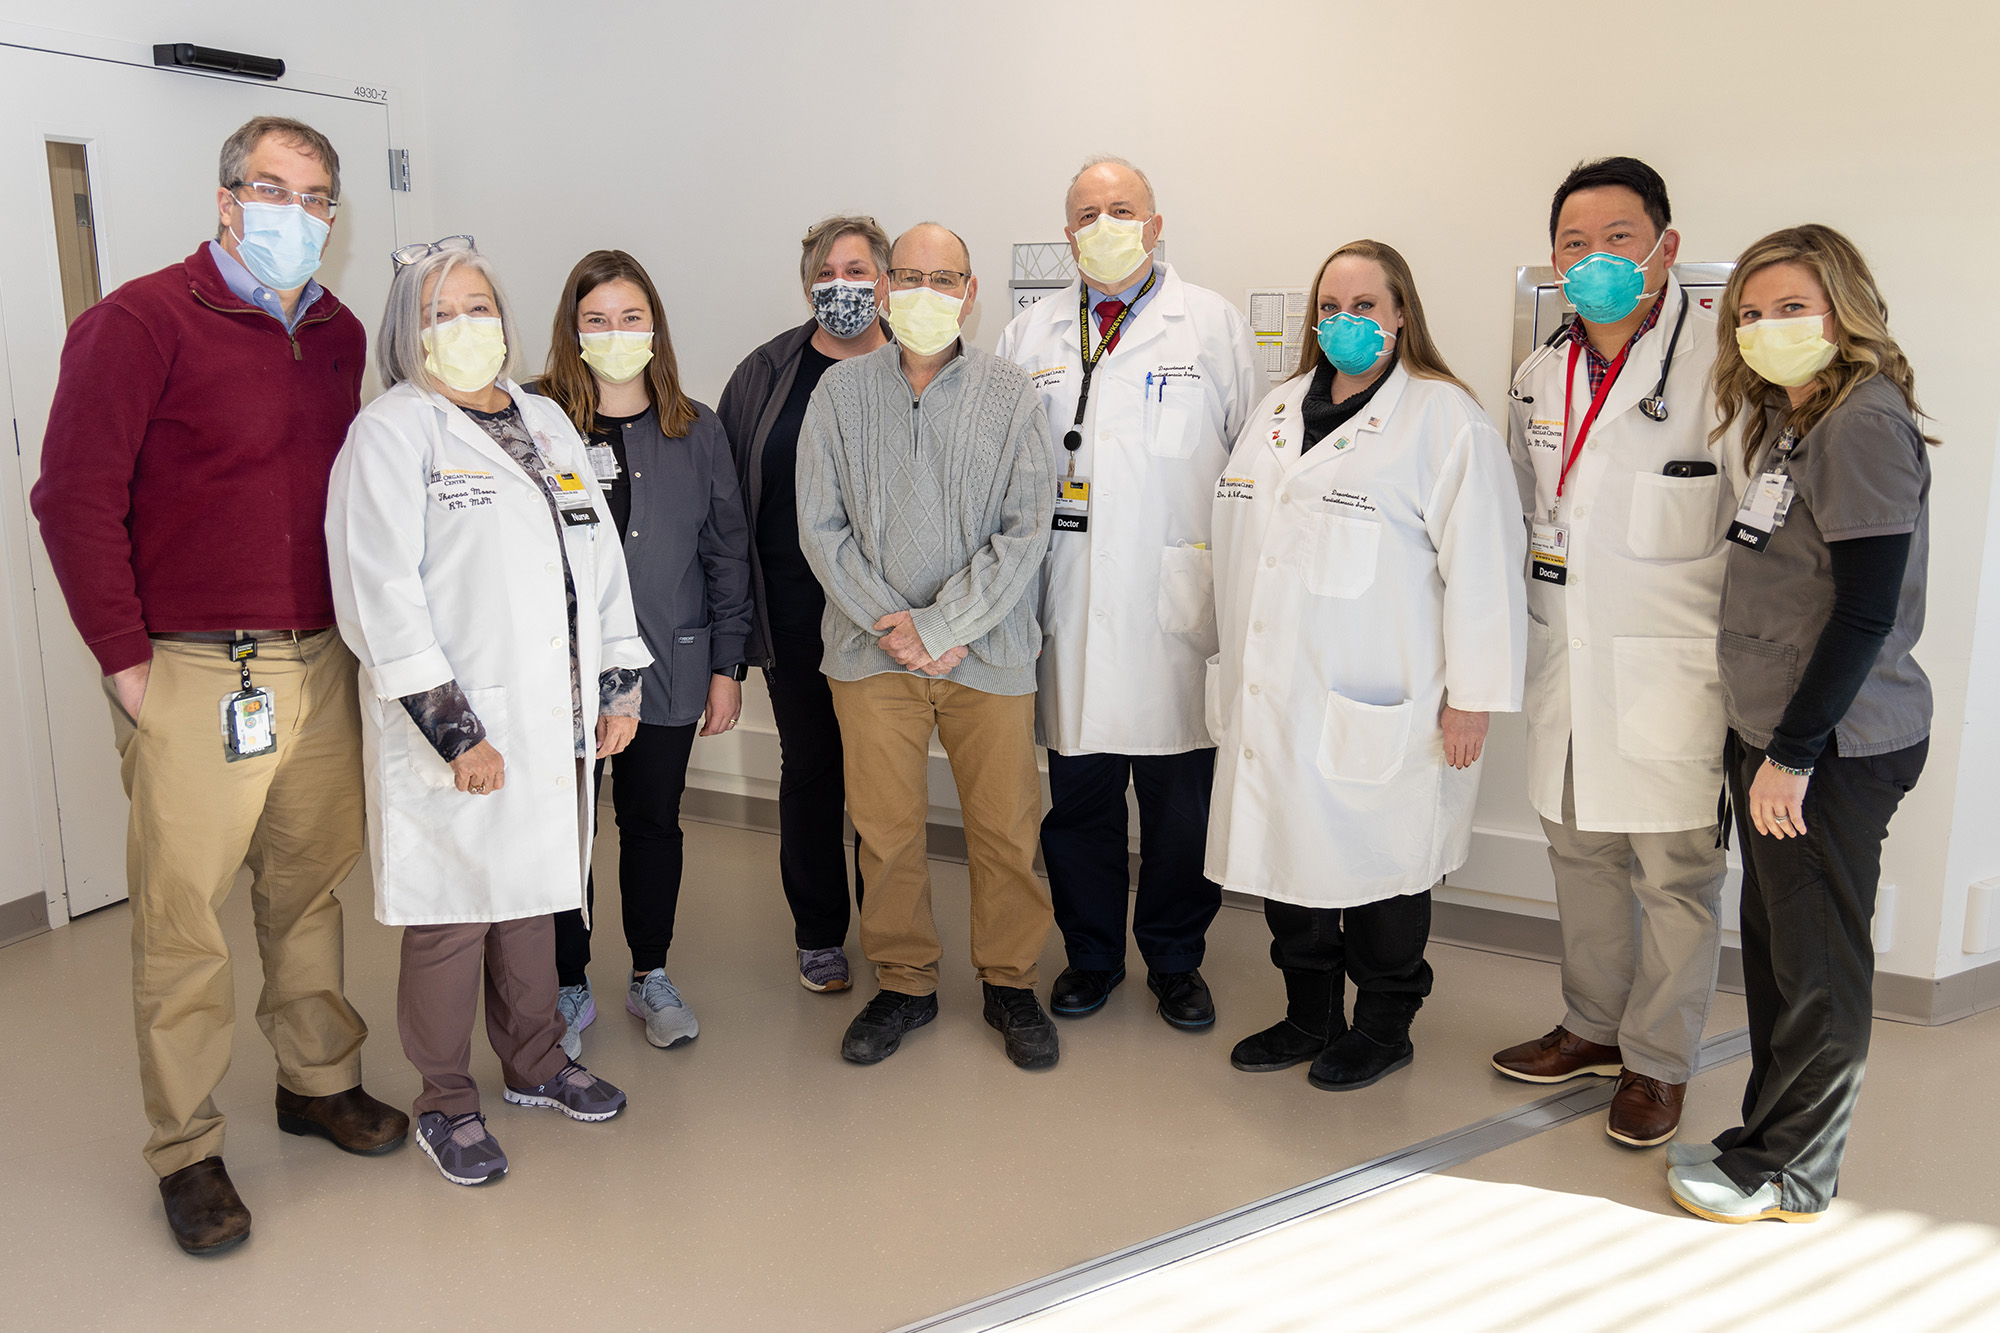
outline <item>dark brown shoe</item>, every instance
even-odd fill
[[[1618,1087],[1610,1105],[1606,1131],[1615,1140],[1633,1147],[1651,1147],[1667,1141],[1676,1134],[1681,1117],[1686,1084],[1669,1084],[1629,1070],[1621,1070]]]
[[[159,1184],[168,1224],[179,1247],[190,1255],[207,1256],[229,1249],[247,1237],[251,1228],[251,1214],[238,1195],[220,1157],[209,1157],[160,1179]]]
[[[1623,1069],[1620,1048],[1588,1041],[1559,1026],[1543,1037],[1508,1048],[1492,1057],[1493,1068],[1513,1078],[1535,1083],[1555,1083],[1586,1075],[1616,1076]]]
[[[338,1094],[308,1099],[279,1085],[276,1096],[277,1124],[282,1131],[296,1135],[317,1135],[328,1139],[347,1152],[363,1155],[378,1155],[399,1146],[408,1135],[409,1116],[371,1097],[359,1085]]]

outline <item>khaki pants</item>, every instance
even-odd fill
[[[948,753],[961,804],[968,850],[971,902],[971,957],[981,980],[998,986],[1033,988],[1037,983],[1037,962],[1053,923],[1049,891],[1032,869],[1042,807],[1033,740],[1033,696],[996,696],[944,680],[898,672],[830,683],[842,737],[847,805],[858,836],[860,869],[867,888],[860,911],[861,944],[884,990],[915,995],[935,993],[941,947],[932,913],[926,843],[928,742],[935,729]]]
[[[1667,833],[1584,832],[1576,827],[1573,776],[1566,770],[1563,799],[1564,824],[1541,820],[1549,841],[1564,948],[1562,983],[1567,1012],[1562,1026],[1589,1041],[1620,1047],[1625,1068],[1672,1085],[1689,1081],[1714,994],[1720,951],[1719,905],[1726,864],[1715,826]]]
[[[554,1078],[567,1062],[559,1043],[566,1027],[558,1012],[554,917],[546,915],[500,922],[413,926],[404,928],[398,994],[398,1025],[405,1053],[422,1076],[423,1088],[412,1109],[416,1116],[435,1111],[448,1117],[480,1110],[478,1087],[470,1072],[470,1039],[484,970],[485,1017],[489,1040],[500,1060],[505,1083],[516,1088],[534,1088]]]
[[[252,869],[253,910],[264,978],[256,1019],[277,1054],[279,1083],[301,1096],[326,1096],[358,1085],[365,1024],[343,996],[342,908],[334,894],[365,848],[355,659],[336,633],[329,630],[300,640],[266,642],[250,665],[254,684],[273,693],[277,747],[273,754],[231,763],[225,759],[219,719],[220,700],[241,685],[224,645],[155,641],[149,682],[136,726],[112,700],[124,784],[131,801],[127,862],[133,926],[134,1007],[144,1105],[153,1130],[143,1155],[161,1177],[223,1152],[224,1121],[211,1096],[230,1066],[235,1010],[231,957],[217,914],[243,864]]]

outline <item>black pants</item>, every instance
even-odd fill
[[[1929,741],[1878,756],[1842,758],[1829,749],[1818,760],[1803,803],[1804,837],[1777,839],[1758,834],[1748,814],[1748,790],[1766,755],[1730,731],[1726,742],[1725,768],[1743,859],[1741,940],[1752,1064],[1743,1102],[1743,1125],[1716,1137],[1719,1169],[1748,1193],[1776,1179],[1782,1208],[1798,1212],[1823,1212],[1833,1197],[1864,1070],[1871,1030],[1874,957],[1871,929],[1880,872],[1880,852],[1892,814],[1923,771]]]
[[[842,742],[829,688],[820,670],[823,649],[819,636],[797,637],[773,633],[770,639],[774,661],[765,674],[780,743],[781,764],[779,788],[780,862],[782,886],[795,921],[796,946],[808,950],[843,946],[850,926],[850,905],[844,839],[844,787]],[[857,850],[854,899],[859,902],[862,890]]]
[[[1132,908],[1132,932],[1150,970],[1179,973],[1200,967],[1205,951],[1205,933],[1221,905],[1221,888],[1202,874],[1215,754],[1213,747],[1170,755],[1047,755],[1052,804],[1041,824],[1041,842],[1058,925],[1063,934],[1069,965],[1082,970],[1114,971],[1124,966],[1127,906],[1130,896],[1128,782],[1134,786],[1139,805],[1141,861],[1136,905]]]
[[[682,878],[683,840],[678,814],[697,723],[671,726],[640,724],[631,743],[610,761],[614,766],[613,808],[619,836],[619,881],[624,930],[635,973],[663,967],[671,942]],[[590,933],[579,910],[555,914],[558,981],[561,986],[584,985],[590,954]],[[592,791],[600,792],[605,763],[596,763]],[[586,880],[586,892],[594,910],[594,876]]]
[[[1351,1026],[1387,1044],[1403,1040],[1432,985],[1433,971],[1424,956],[1431,919],[1431,893],[1427,891],[1348,908],[1312,908],[1265,899],[1265,913],[1273,938],[1270,957],[1281,970],[1332,978],[1332,1011],[1339,1016],[1344,977],[1353,980],[1356,990]]]

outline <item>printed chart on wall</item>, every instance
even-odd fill
[[[1274,383],[1289,378],[1298,363],[1307,313],[1308,294],[1305,288],[1272,288],[1248,290],[1247,311],[1260,366]]]

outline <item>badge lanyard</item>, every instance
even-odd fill
[[[220,703],[220,721],[227,763],[272,753],[275,749],[274,698],[269,690],[256,687],[252,684],[249,662],[257,656],[257,642],[247,635],[239,634],[228,646],[230,658],[239,668],[242,690],[225,694]]]
[[[1776,529],[1783,526],[1791,503],[1795,495],[1795,488],[1789,475],[1789,461],[1800,439],[1795,427],[1787,426],[1774,446],[1770,469],[1759,475],[1746,491],[1741,505],[1726,535],[1730,541],[1759,553],[1766,548]]]
[[[1089,289],[1087,285],[1081,289],[1079,299],[1079,324],[1082,358],[1082,370],[1078,401],[1072,427],[1063,437],[1063,445],[1069,456],[1067,476],[1075,478],[1076,456],[1082,445],[1081,426],[1083,422],[1094,371],[1118,336],[1124,322],[1152,288],[1159,272],[1156,268],[1147,278],[1136,297],[1114,318],[1094,356],[1090,352]]]
[[[1548,521],[1555,521],[1567,476],[1582,451],[1589,433],[1621,371],[1634,344],[1628,343],[1612,363],[1581,424],[1574,442],[1568,449],[1558,480],[1554,501],[1550,507]],[[1583,354],[1582,343],[1573,338],[1568,361],[1564,418],[1564,429],[1567,436],[1569,414],[1577,365]]]

